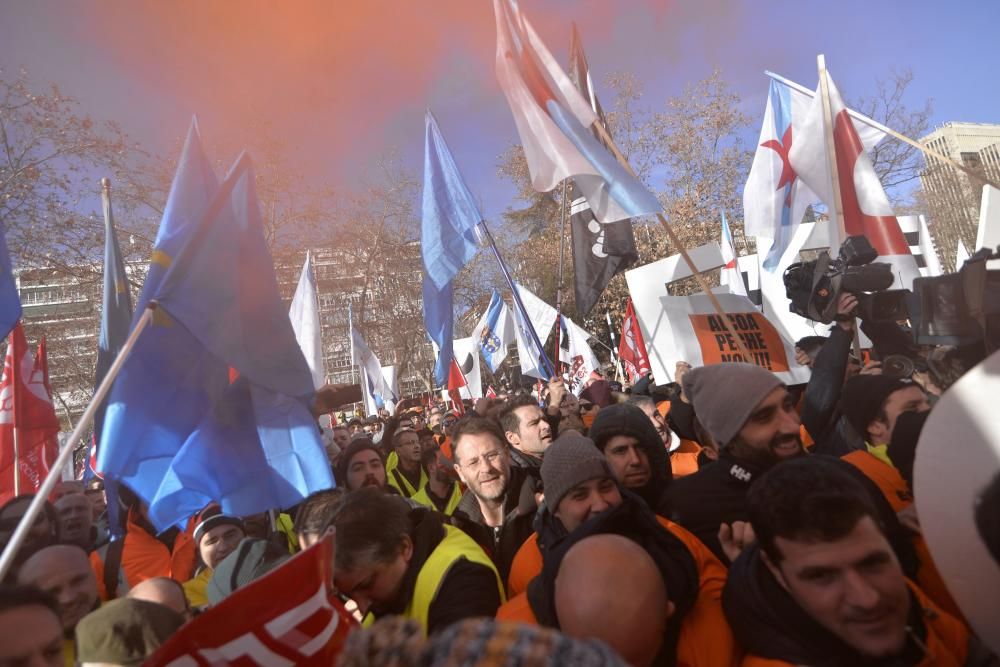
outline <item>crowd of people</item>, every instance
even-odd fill
[[[770,371],[742,363],[677,368],[675,383],[655,386],[649,377],[626,389],[598,376],[576,397],[557,378],[540,390],[521,389],[471,403],[461,413],[437,403],[333,424],[325,444],[338,486],[314,494],[297,506],[250,517],[228,516],[213,504],[192,518],[186,527],[156,533],[141,500],[122,487],[116,498],[125,538],[112,540],[101,482],[63,482],[36,520],[0,593],[0,665],[139,664],[193,617],[332,534],[334,586],[363,626],[352,632],[339,657],[339,665],[601,664],[714,666],[737,665],[997,665],[997,659],[972,631],[930,556],[913,503],[912,468],[919,431],[942,388],[927,376],[895,377],[851,357],[852,326],[846,320],[829,338],[800,341],[797,352],[814,371],[808,385],[789,387]],[[21,495],[0,508],[0,539],[7,540],[32,498]]]

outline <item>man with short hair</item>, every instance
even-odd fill
[[[385,465],[380,452],[376,445],[367,439],[359,439],[351,442],[349,446],[342,452],[336,471],[336,478],[349,492],[365,487],[372,486],[382,489],[387,486],[387,479]]]
[[[534,398],[529,395],[519,395],[509,401],[499,414],[499,421],[505,433],[505,438],[511,447],[510,455],[513,465],[523,468],[536,468],[540,467],[546,449],[553,439],[553,430],[545,415]]]
[[[669,447],[671,440],[671,436],[664,417],[657,408],[656,402],[651,396],[643,395],[633,395],[628,398],[628,403],[637,407],[647,416],[659,435],[665,447]]]
[[[302,549],[307,549],[321,540],[336,510],[342,501],[345,492],[343,488],[338,487],[315,492],[305,499],[299,506],[295,514],[294,529],[299,544]]]
[[[604,408],[599,411],[589,431],[589,435],[597,447],[602,451],[618,481],[622,486],[642,497],[653,511],[657,512],[672,481],[671,463],[661,436],[649,418],[640,408],[630,404],[616,404]]]
[[[375,618],[396,614],[417,621],[425,634],[431,634],[465,618],[494,615],[503,599],[503,588],[494,566],[478,544],[459,529],[445,523],[441,514],[423,508],[413,511],[403,499],[379,493],[371,489],[364,489],[347,495],[333,521],[336,532],[336,546],[334,580],[339,592],[353,600],[362,614],[371,613]]]
[[[32,586],[0,584],[0,667],[61,667],[65,664],[75,664],[70,656],[64,657],[64,640],[57,603],[48,595]]]
[[[420,436],[416,430],[404,427],[395,431],[392,442],[393,450],[396,456],[390,458],[386,466],[386,473],[389,485],[393,486],[404,498],[410,498],[425,486],[427,482],[427,476],[421,464],[421,453]]]
[[[19,584],[33,586],[50,596],[56,601],[59,619],[65,637],[70,640],[78,623],[89,613],[100,606],[97,581],[85,551],[76,545],[54,545],[41,550],[26,560],[18,572],[17,579]],[[72,652],[72,644],[63,647],[65,651]]]
[[[489,552],[504,582],[516,551],[533,531],[532,523],[537,507],[535,496],[536,480],[524,469],[511,465],[508,444],[498,424],[492,420],[480,417],[467,417],[457,423],[451,433],[454,469],[467,488],[454,513],[462,526],[480,544],[491,545]]]
[[[59,517],[60,526],[59,531],[61,542],[74,544],[89,552],[96,546],[97,530],[93,523],[93,502],[82,492],[72,492],[64,495],[55,501],[55,507]]]
[[[964,665],[970,654],[970,635],[960,621],[937,608],[914,583],[908,582],[882,527],[880,517],[864,487],[835,458],[805,457],[774,467],[756,482],[747,495],[748,517],[759,542],[745,549],[732,565],[724,594],[724,608],[737,637],[748,651],[743,666],[808,664],[865,665]]]
[[[351,434],[346,425],[342,424],[338,424],[332,427],[333,442],[338,447],[341,452],[345,450],[349,443]]]
[[[447,457],[440,447],[434,446],[424,450],[421,456],[421,462],[427,472],[428,480],[426,485],[412,497],[413,501],[449,516],[453,514],[462,496],[462,490],[455,478],[454,465]]]

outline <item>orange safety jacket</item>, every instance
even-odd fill
[[[186,530],[178,533],[174,540],[172,550],[137,523],[137,515],[134,509],[129,511],[125,536],[120,543],[112,542],[90,554],[91,566],[97,579],[101,599],[106,601],[115,597],[122,597],[133,587],[147,579],[163,576],[170,577],[182,583],[192,578],[196,564],[196,549],[192,535],[197,520],[193,517],[189,522]],[[112,553],[112,548],[121,550],[118,572],[106,572],[106,558]],[[109,594],[108,583],[115,587],[114,594]]]
[[[970,637],[969,631],[961,621],[937,608],[931,600],[919,587],[908,582],[924,612],[923,617],[927,632],[924,642],[926,646],[925,657],[914,667],[952,667],[965,664]],[[792,667],[792,663],[749,654],[744,656],[741,663],[741,667]]]
[[[870,480],[876,484],[895,512],[898,513],[910,507],[913,501],[909,486],[895,467],[887,464],[866,450],[856,450],[840,458],[860,469]],[[917,534],[911,540],[920,564],[916,577],[918,585],[935,603],[950,614],[964,620],[961,610],[951,595],[931,556],[925,541],[921,535]]]
[[[692,534],[670,520],[657,516],[658,522],[686,545],[695,561],[699,575],[699,593],[695,603],[682,622],[677,648],[677,664],[693,666],[724,666],[735,664],[739,655],[739,650],[722,608],[721,597],[728,571],[708,548]],[[509,601],[498,609],[497,619],[538,625],[537,620],[528,600],[526,591],[528,583],[542,571],[542,557],[537,545],[537,533],[533,533],[515,555],[508,584]]]

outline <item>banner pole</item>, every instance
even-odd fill
[[[562,291],[564,276],[564,257],[566,212],[567,182],[563,179],[560,213],[559,248],[559,255],[556,305],[557,317],[556,322],[554,363],[558,372],[560,362],[562,318]]]
[[[16,554],[34,523],[35,518],[42,509],[62,473],[63,469],[83,436],[85,430],[90,427],[98,408],[109,392],[126,359],[138,340],[139,336],[152,321],[154,312],[159,305],[154,301],[150,301],[104,378],[60,453],[16,528],[10,540],[0,556],[0,581],[5,578],[13,563]]]
[[[543,361],[545,366],[545,371],[550,379],[555,373],[545,353],[542,345],[524,306],[516,287],[507,267],[500,254],[493,237],[484,219],[479,223],[485,235],[498,262],[504,277],[508,285],[512,292],[515,306],[520,309],[522,315],[526,326],[533,342],[542,355],[541,361]]]
[[[677,247],[682,258],[691,271],[694,278],[719,316],[743,359],[748,363],[753,363],[752,358],[743,341],[739,336],[724,310],[702,274],[689,255],[686,247],[676,235],[660,211],[655,214],[672,244]],[[601,136],[606,145],[612,152],[624,168],[633,176],[638,177],[607,131],[599,120],[594,122],[594,126]]]
[[[17,417],[15,415],[15,424],[13,428],[13,468],[14,476],[13,483],[14,495],[15,497],[20,495],[20,480],[19,457],[19,429],[16,424]],[[14,391],[18,390],[15,386]]]

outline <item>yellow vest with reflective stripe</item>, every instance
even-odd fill
[[[457,507],[462,497],[462,493],[458,483],[453,482],[451,493],[443,513],[448,516],[451,516]],[[411,500],[427,507],[433,510],[438,511],[436,504],[430,497],[427,490],[429,486],[425,485],[422,489],[412,496]]]
[[[419,488],[414,488],[407,478],[400,472],[398,475],[394,473],[398,467],[399,463],[398,455],[393,450],[387,459],[386,466],[386,474],[388,483],[399,491],[404,497],[409,498],[413,497],[416,493],[424,488],[427,482],[427,476],[421,465]]]
[[[430,607],[436,596],[441,583],[453,565],[463,559],[488,567],[495,576],[501,602],[506,602],[505,592],[498,573],[493,563],[479,545],[461,530],[445,524],[446,535],[432,552],[421,568],[417,576],[413,594],[402,615],[420,622],[426,636]],[[368,627],[375,621],[373,616],[370,612],[363,620],[362,625]]]

